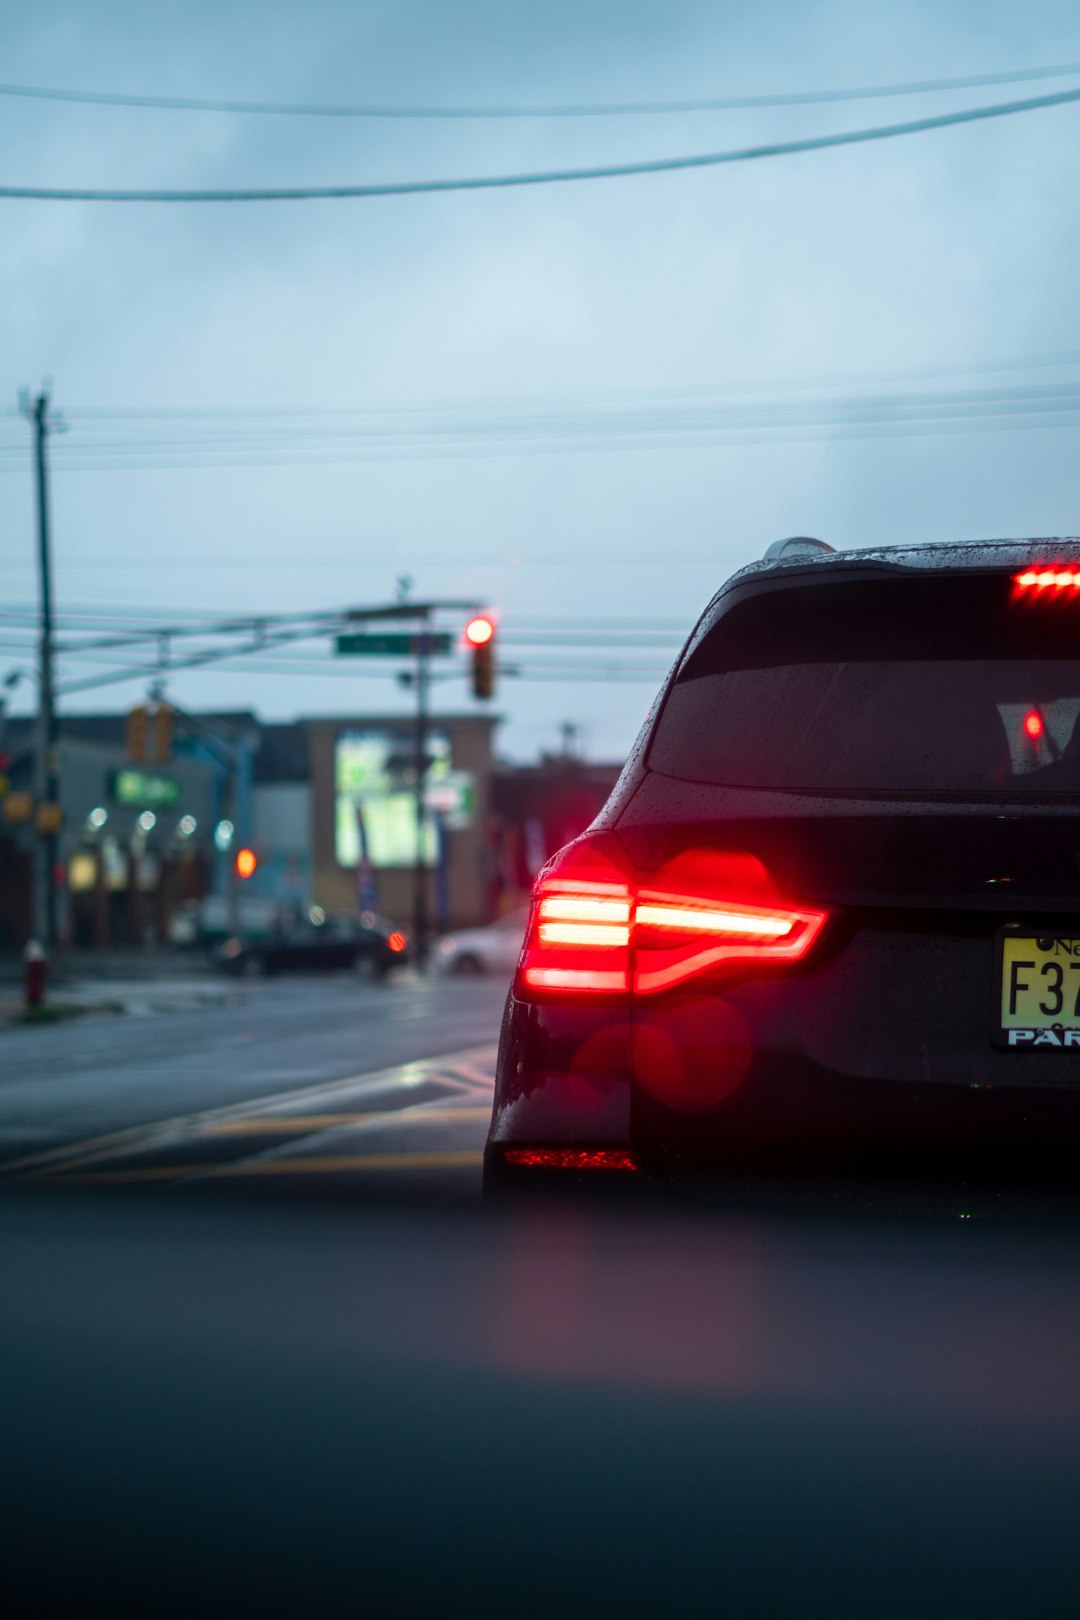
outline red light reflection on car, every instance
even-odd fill
[[[512,1166],[544,1169],[636,1171],[639,1167],[636,1158],[630,1150],[614,1149],[529,1148],[525,1149],[507,1149],[504,1153],[505,1162]]]

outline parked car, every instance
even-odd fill
[[[271,936],[252,938],[233,937],[225,941],[214,955],[223,970],[239,975],[270,975],[278,972],[360,970],[379,978],[410,960],[410,943],[407,933],[389,920],[376,917],[369,923],[354,919],[329,919],[319,922],[309,920]]]
[[[973,1164],[1015,1165],[1024,1150],[1076,1155],[1080,1128],[1080,545],[1059,541],[915,546],[837,553],[815,541],[783,542],[720,589],[686,643],[611,799],[590,830],[555,856],[537,878],[527,939],[504,1020],[487,1165],[490,1176],[745,1168],[761,1160],[812,1169],[837,1154],[862,1168],[909,1167],[920,1153],[964,1172]]]
[[[441,973],[464,975],[499,974],[509,977],[514,971],[521,949],[529,914],[527,907],[508,913],[489,925],[464,930],[446,935],[440,940],[436,954],[436,966]]]
[[[279,901],[262,896],[241,893],[232,898],[218,894],[187,902],[178,907],[170,922],[170,941],[176,945],[198,944],[209,945],[226,941],[235,934],[245,938],[270,936],[280,924],[285,914]]]

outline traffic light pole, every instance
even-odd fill
[[[413,930],[415,959],[422,970],[426,965],[428,956],[428,881],[425,863],[425,835],[427,824],[426,789],[427,753],[429,721],[430,641],[426,620],[424,627],[416,636],[417,663],[416,674],[417,708],[416,717],[415,790],[416,850],[414,876],[414,909]]]
[[[35,795],[38,805],[56,803],[59,791],[54,696],[53,650],[53,618],[46,446],[48,431],[49,395],[43,390],[26,410],[35,430],[35,453],[40,601],[39,697],[35,781]],[[33,908],[34,935],[48,951],[56,942],[56,897],[54,877],[58,845],[55,831],[39,833],[34,841]]]
[[[233,839],[227,852],[227,901],[228,929],[231,936],[236,937],[240,932],[240,896],[235,852],[238,791],[238,743],[232,738],[228,745],[228,759],[226,779],[226,803],[225,816],[234,828]]]

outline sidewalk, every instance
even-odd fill
[[[162,973],[157,976],[123,977],[113,974],[98,974],[92,977],[74,975],[50,982],[43,1011],[38,1015],[27,1015],[20,984],[9,980],[0,981],[0,1028],[59,1022],[86,1015],[122,1015],[141,1017],[221,1005],[237,994],[237,982],[209,973]]]
[[[123,947],[100,950],[86,948],[56,951],[50,961],[49,983],[53,988],[76,981],[151,980],[180,976],[187,978],[215,977],[215,969],[203,950],[150,946],[141,948]],[[22,988],[24,965],[21,953],[6,951],[0,955],[0,998],[6,999],[4,990],[12,985]]]

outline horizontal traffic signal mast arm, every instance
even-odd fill
[[[277,647],[336,634],[350,626],[383,620],[418,621],[423,628],[436,612],[474,612],[479,605],[473,601],[449,600],[396,603],[312,614],[255,615],[196,625],[154,626],[110,637],[76,641],[69,640],[57,646],[57,653],[75,655],[85,652],[152,644],[159,648],[159,657],[152,663],[127,665],[114,671],[66,682],[56,688],[60,694],[69,694],[158,674],[163,670],[192,669],[238,657],[262,653]],[[173,657],[170,645],[175,637],[207,641],[238,635],[249,637],[242,644],[219,644]]]

